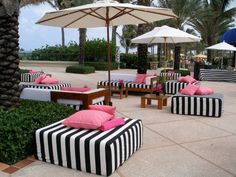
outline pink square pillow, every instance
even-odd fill
[[[114,116],[105,112],[96,110],[81,110],[83,111],[78,111],[78,112],[70,116],[66,119],[63,122],[63,124],[69,127],[76,128],[94,129],[98,129],[104,122],[109,120],[113,118]]]
[[[41,81],[45,79],[46,78],[46,74],[44,74],[40,76],[36,79],[35,79],[34,83],[37,84],[41,84]]]
[[[189,76],[185,76],[183,79],[183,82],[189,83],[193,83],[197,81],[193,78],[194,77],[187,75]]]
[[[145,82],[146,74],[137,74],[134,82],[137,83],[144,83]]]
[[[108,113],[112,115],[115,115],[116,107],[112,106],[104,105],[89,105],[89,109],[92,110],[97,110],[102,111]]]
[[[184,78],[186,77],[182,76],[178,78],[177,77],[177,81],[182,82],[184,82]]]
[[[69,91],[80,92],[85,92],[91,90],[91,88],[85,87],[62,87],[61,90]]]
[[[180,91],[181,94],[188,95],[194,95],[199,87],[198,85],[188,84],[185,88]]]
[[[210,88],[205,86],[199,86],[199,87],[196,92],[195,95],[209,95],[214,93],[213,89]]]
[[[59,82],[57,79],[49,76],[45,76],[47,77],[45,78],[40,82],[43,84],[58,84]]]

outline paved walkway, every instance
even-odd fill
[[[118,115],[133,118],[142,119],[144,126],[144,146],[137,152],[114,173],[112,177],[236,177],[236,87],[236,83],[202,82],[202,84],[211,87],[217,92],[224,94],[224,112],[222,118],[210,118],[194,116],[183,116],[170,113],[170,98],[168,101],[168,106],[162,110],[157,110],[155,105],[145,108],[140,108],[140,96],[129,95],[128,97],[121,100],[115,94],[112,100],[118,111]],[[11,175],[13,177],[92,177],[97,176],[53,165],[37,161]],[[95,88],[97,81],[103,79],[106,73],[102,71],[87,75],[67,74],[64,73],[64,68],[42,68],[45,72],[50,73],[62,81],[71,83],[75,86],[82,86],[86,85]],[[135,73],[137,70],[120,70],[112,72]],[[0,173],[0,177],[11,176],[4,173]],[[41,70],[41,68],[36,67],[32,68]],[[148,71],[152,73],[156,71]]]

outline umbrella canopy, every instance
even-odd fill
[[[173,28],[165,25],[161,27],[156,27],[151,31],[146,33],[131,40],[134,43],[148,43],[146,44],[155,43],[177,43],[194,42],[198,42],[202,39],[198,37],[190,34],[188,33],[175,28]]]
[[[232,29],[231,29],[225,32],[221,38],[221,41],[224,41],[230,44],[232,44],[236,45],[236,28]]]
[[[206,55],[202,54],[196,54],[198,55],[194,55],[193,58],[201,58],[206,59],[208,57]]]
[[[236,47],[233,46],[229,44],[224,41],[223,42],[216,44],[206,48],[206,49],[215,50],[225,50],[232,51],[236,51]]]
[[[54,26],[66,28],[79,28],[102,27],[107,27],[107,51],[108,69],[109,95],[109,102],[110,100],[111,93],[110,74],[110,55],[109,32],[109,26],[126,25],[130,24],[134,24],[147,23],[176,17],[176,15],[169,9],[143,6],[135,5],[124,3],[119,3],[115,1],[105,0],[101,0],[103,1],[98,1],[94,3],[61,10],[47,13],[36,23],[49,26]]]

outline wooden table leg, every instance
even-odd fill
[[[163,106],[167,106],[167,99],[166,97],[163,101]]]
[[[157,102],[157,109],[162,109],[163,105],[163,100],[162,99],[158,99]]]
[[[123,97],[123,90],[120,90],[120,99],[124,98]]]
[[[147,104],[150,105],[151,105],[151,99],[147,98]]]
[[[141,97],[141,103],[140,107],[143,108],[145,108],[145,104],[146,98],[142,97]]]
[[[128,97],[128,90],[126,88],[125,92],[125,96]]]

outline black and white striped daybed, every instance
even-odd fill
[[[171,104],[171,112],[175,114],[192,115],[204,116],[211,117],[221,117],[223,109],[223,95],[219,93],[217,93],[209,95],[192,95],[194,96],[185,95],[178,93],[172,97]]]
[[[174,94],[178,93],[181,89],[185,88],[189,83],[184,82],[180,82],[177,80],[169,80],[171,81],[166,81],[165,84],[165,93],[168,94]],[[200,83],[201,82],[197,81],[193,83],[191,83],[195,85],[200,84]]]
[[[69,168],[76,169],[82,171],[99,175],[109,176],[120,166],[136,151],[142,146],[143,142],[143,129],[141,120],[133,119],[125,119],[125,125],[106,131],[102,132],[98,130],[75,129],[64,126],[61,121],[39,129],[35,131],[37,153],[36,155],[37,159],[54,164]]]
[[[44,89],[57,90],[61,90],[62,87],[71,87],[71,84],[70,83],[66,83],[52,84],[37,84],[33,83],[21,82],[20,85],[21,88],[33,88]]]
[[[34,82],[37,78],[43,74],[45,73],[37,72],[39,73],[22,73],[21,76],[21,82]]]

